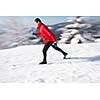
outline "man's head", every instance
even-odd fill
[[[37,23],[41,23],[41,20],[39,18],[35,18],[34,22],[35,21]]]

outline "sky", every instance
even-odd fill
[[[24,22],[34,26],[35,27],[34,19],[38,17],[39,18],[45,23],[45,24],[50,25],[62,22],[65,22],[68,18],[72,18],[76,16],[17,16],[18,17],[20,17],[23,21]],[[0,16],[0,22],[7,19],[8,17],[12,17],[10,16]],[[91,18],[96,18],[100,17],[100,16],[88,16]],[[15,17],[17,17],[15,16],[13,16]]]
[[[14,17],[18,17],[22,19],[23,21],[24,22],[34,26],[35,28],[35,24],[34,19],[38,17],[39,18],[43,21],[41,22],[43,22],[48,25],[56,24],[57,23],[64,22],[68,19],[67,18],[75,17],[73,16],[14,16]],[[0,16],[0,22],[4,22],[5,19],[6,21],[9,17],[13,17],[12,16]]]
[[[31,22],[33,22],[34,25],[34,19],[38,17],[39,18],[46,24],[51,25],[49,24],[53,24],[61,22],[64,22],[68,19],[66,18],[70,18],[67,16],[23,16],[24,20],[26,21],[27,20]],[[70,17],[71,19],[71,16]]]

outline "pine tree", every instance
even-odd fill
[[[86,18],[80,16],[76,16],[76,17],[70,20],[67,20],[68,23],[69,21],[73,23],[73,24],[66,25],[65,27],[66,29],[63,33],[63,35],[62,33],[60,38],[62,39],[58,42],[63,43],[67,43],[65,44],[74,43],[81,43],[85,41],[85,40],[82,36],[83,33],[79,30],[89,27],[91,27],[91,25],[86,23],[84,23],[84,19]]]

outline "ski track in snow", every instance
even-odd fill
[[[42,51],[43,45],[39,45],[25,46],[18,47],[10,49],[0,50],[0,82],[6,83],[10,82],[25,83],[69,83],[73,82],[82,83],[95,83],[100,82],[100,43],[89,43],[87,44],[81,44],[73,45],[75,44],[70,45],[64,44],[58,44],[59,46],[60,47],[67,52],[68,52],[69,55],[68,55],[67,59],[63,59],[63,55],[57,51],[55,51],[51,46],[50,49],[48,51],[48,64],[46,65],[38,65],[38,64],[42,59]]]

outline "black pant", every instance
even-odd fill
[[[51,45],[55,50],[60,51],[64,56],[65,52],[63,50],[58,47],[56,43],[52,42],[48,42],[46,43],[45,44],[43,50],[42,50],[44,58],[43,57],[43,62],[47,62],[46,58],[47,56],[47,51]]]

